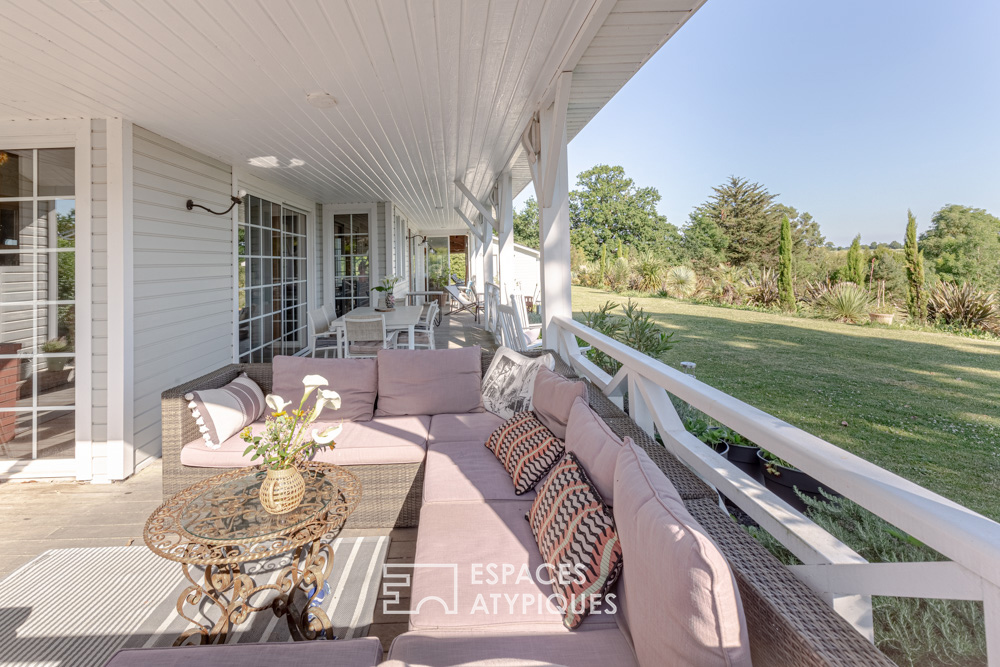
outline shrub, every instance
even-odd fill
[[[638,289],[647,292],[659,289],[663,281],[664,269],[664,262],[651,252],[646,251],[639,254],[634,263],[634,269],[638,282]]]
[[[610,263],[605,280],[609,289],[616,292],[624,291],[630,287],[632,272],[631,268],[626,258],[619,257]]]
[[[809,305],[820,307],[826,295],[832,288],[832,284],[828,278],[825,282],[815,281],[806,281],[803,288],[801,296],[802,301]]]
[[[943,282],[931,290],[928,302],[928,314],[937,322],[974,329],[980,329],[1000,334],[1000,303],[998,303],[996,294],[983,291],[968,284],[957,285]]]
[[[694,270],[687,266],[680,265],[668,269],[663,284],[663,291],[671,297],[680,299],[690,297],[696,292],[698,285],[698,279]]]
[[[756,273],[750,271],[744,279],[748,300],[752,304],[765,307],[772,307],[778,304],[779,298],[778,276],[774,271],[768,268],[762,268]]]
[[[867,318],[871,303],[871,297],[868,291],[852,282],[843,282],[837,284],[824,294],[820,300],[820,306],[827,315],[838,321],[856,323]]]
[[[609,300],[596,311],[583,313],[583,321],[587,326],[640,352],[658,360],[671,349],[673,332],[667,333],[665,329],[654,321],[641,307],[630,299],[620,315],[613,312],[620,305]],[[587,357],[606,372],[613,375],[621,368],[621,364],[617,361],[599,350],[593,348],[587,352]]]
[[[711,270],[711,284],[709,289],[711,298],[716,301],[732,305],[737,305],[742,303],[746,297],[747,289],[746,279],[748,274],[744,268],[725,264],[721,264]]]

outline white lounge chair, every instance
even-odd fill
[[[459,307],[451,310],[450,316],[463,311],[471,312],[474,316],[475,321],[479,322],[479,314],[482,309],[481,303],[477,299],[472,299],[456,285],[449,285],[444,288],[452,298],[459,303]]]

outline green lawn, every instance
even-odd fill
[[[662,361],[678,369],[681,361],[697,362],[696,378],[883,467],[996,520],[1000,520],[997,490],[1000,486],[1000,343],[946,334],[852,325],[766,313],[692,304],[669,299],[648,297],[635,299],[659,322],[674,332],[675,345]],[[574,312],[592,311],[609,299],[623,304],[628,298],[593,289],[573,287]]]

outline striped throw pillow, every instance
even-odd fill
[[[200,390],[187,393],[185,397],[207,446],[211,449],[218,449],[222,443],[255,421],[263,414],[265,407],[265,397],[260,388],[245,372],[221,389]]]
[[[556,465],[540,488],[527,517],[544,561],[551,566],[553,594],[557,596],[557,604],[563,609],[563,624],[570,629],[576,629],[589,614],[602,607],[620,574],[622,566],[622,551],[611,511],[605,504],[574,455],[570,452]]]
[[[485,444],[494,454],[511,476],[516,494],[521,495],[532,489],[562,457],[565,450],[563,441],[559,439],[529,411],[517,413],[492,433]]]

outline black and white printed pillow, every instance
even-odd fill
[[[555,362],[552,354],[546,354],[539,357],[528,357],[502,345],[497,351],[491,364],[483,378],[482,385],[483,405],[485,409],[505,419],[510,419],[514,414],[531,410],[535,378],[541,368],[553,369]]]
[[[243,373],[223,388],[190,392],[184,396],[198,425],[207,446],[211,449],[218,449],[223,442],[257,420],[263,413],[266,406],[265,397],[260,388],[246,373]]]

